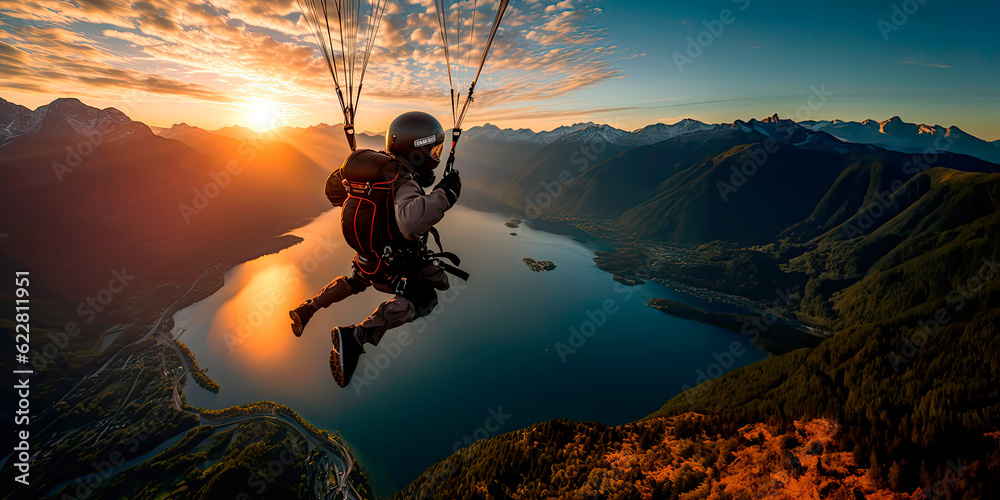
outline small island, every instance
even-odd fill
[[[549,261],[536,261],[530,258],[524,258],[523,261],[527,266],[530,269],[535,272],[545,272],[550,271],[556,268],[556,266],[553,262]]]
[[[636,286],[641,285],[646,282],[638,277],[628,277],[617,274],[613,276],[613,280],[622,284],[629,286]]]

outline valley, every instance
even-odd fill
[[[616,352],[642,376],[605,393],[629,401],[657,400],[656,406],[609,425],[587,420],[587,405],[573,406],[581,417],[569,421],[542,403],[520,412],[511,425],[468,446],[434,451],[445,458],[407,485],[373,487],[364,462],[337,436],[314,428],[315,407],[307,418],[289,404],[244,400],[213,409],[191,406],[184,391],[197,370],[220,395],[236,389],[224,363],[200,355],[197,332],[184,333],[191,357],[176,343],[173,316],[182,309],[219,299],[230,271],[303,246],[313,237],[288,235],[328,209],[319,187],[343,147],[331,126],[286,130],[267,138],[240,128],[214,132],[182,125],[154,131],[114,110],[97,110],[70,98],[33,111],[2,101],[0,111],[11,125],[0,140],[1,209],[33,215],[12,220],[1,248],[4,272],[28,268],[37,279],[35,370],[39,454],[33,470],[48,479],[31,491],[38,496],[123,495],[152,499],[163,490],[194,499],[237,490],[250,498],[420,496],[619,496],[651,495],[732,498],[816,490],[833,497],[918,498],[929,492],[987,498],[996,492],[998,449],[996,346],[1000,295],[995,249],[1000,247],[1000,168],[979,142],[958,129],[901,122],[847,123],[794,122],[776,117],[714,125],[688,121],[629,132],[586,123],[539,134],[487,126],[465,132],[469,201],[501,214],[456,210],[454,235],[469,235],[489,217],[496,229],[476,237],[498,255],[469,258],[479,281],[463,299],[482,306],[509,301],[524,343],[544,339],[543,345],[507,344],[501,352],[538,368],[550,363],[597,363],[599,353]],[[603,283],[614,306],[630,308],[614,318],[615,331],[643,331],[666,352],[679,353],[667,363],[649,353],[624,352],[614,336],[600,335],[557,355],[555,346],[596,315]],[[417,373],[446,385],[445,374],[425,370],[414,358],[431,355],[424,343],[383,373],[365,401],[377,408]],[[691,374],[726,356],[722,340],[736,331],[772,355],[696,380]],[[101,130],[101,140],[69,170],[51,168],[65,162],[65,147],[87,136],[70,122]],[[523,289],[585,305],[556,319]],[[955,140],[930,163],[915,169],[914,151],[947,137]],[[464,317],[452,311],[434,326],[439,336],[461,331]],[[466,336],[447,337],[466,353],[487,356]],[[552,383],[565,390],[566,372],[583,381],[585,373],[548,370]],[[102,295],[113,270],[135,278]],[[348,419],[320,426],[361,435]],[[112,297],[98,308],[76,308],[89,297]],[[474,245],[452,235],[450,242],[474,257]],[[363,457],[379,447],[370,441],[355,451]],[[543,228],[574,225],[556,238]],[[563,284],[568,274],[579,280],[571,294]],[[644,297],[640,304],[624,302],[626,292]],[[498,152],[514,150],[518,156],[497,162]],[[510,377],[490,371],[479,383]],[[502,326],[483,337],[510,335]],[[362,139],[375,146],[383,139],[371,134]],[[199,398],[216,397],[195,386]],[[0,325],[12,337],[12,322]]]

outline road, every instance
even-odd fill
[[[344,491],[344,497],[358,499],[362,498],[351,485],[346,482],[353,469],[353,460],[344,460],[345,456],[350,456],[348,451],[339,443],[333,442],[340,450],[331,448],[330,443],[323,441],[304,428],[295,420],[284,415],[273,412],[220,418],[204,414],[194,408],[188,406],[182,401],[179,391],[180,383],[191,370],[187,360],[181,353],[179,349],[170,337],[162,334],[157,339],[169,344],[175,351],[183,364],[184,371],[175,379],[172,398],[174,407],[178,411],[198,417],[202,425],[224,425],[255,420],[277,420],[291,427],[301,434],[310,445],[310,449],[317,447],[323,450],[333,462],[338,475],[337,487],[328,498],[332,498],[341,491],[346,483],[350,491]],[[348,497],[348,493],[353,495]]]
[[[353,469],[353,461],[349,458],[350,454],[342,444],[320,439],[304,428],[295,419],[271,411],[266,413],[219,418],[204,414],[197,409],[187,406],[181,399],[179,386],[191,370],[186,357],[182,355],[173,338],[161,332],[156,338],[157,344],[166,344],[174,349],[182,363],[184,371],[175,378],[173,385],[173,405],[177,411],[198,417],[201,424],[220,426],[257,420],[275,420],[299,432],[309,442],[310,450],[318,448],[324,451],[337,472],[337,487],[327,495],[326,499],[333,499],[342,493],[342,498],[358,499],[362,498],[353,486],[348,483],[348,479]],[[148,340],[155,335],[165,319],[174,312],[174,308],[192,292],[206,275],[218,269],[221,264],[215,264],[204,271],[194,282],[185,293],[164,310],[143,337],[121,348],[96,370],[85,376],[56,403],[61,402],[76,391],[84,381],[95,378],[111,365],[120,353],[131,346]],[[121,407],[128,403],[132,389]],[[55,404],[48,409],[55,408]]]

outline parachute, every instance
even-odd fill
[[[453,118],[453,140],[446,165],[445,174],[453,170],[455,158],[455,149],[462,132],[462,125],[470,104],[474,99],[475,88],[481,75],[498,29],[510,0],[497,0],[494,17],[484,44],[480,50],[476,45],[476,25],[479,8],[478,0],[473,0],[471,10],[466,10],[470,0],[457,0],[446,6],[446,0],[435,0],[439,30],[444,51],[448,74],[451,97],[451,107]],[[463,101],[460,87],[459,92],[455,93],[455,79],[453,74],[462,68],[467,72],[472,66],[474,54],[479,63]],[[456,22],[453,30],[450,26],[453,16]],[[453,50],[457,51],[454,63],[451,56]],[[468,23],[467,34],[463,34],[462,30]]]
[[[354,124],[366,71],[387,4],[387,0],[296,0],[317,42],[333,80],[340,105],[344,115],[344,129],[351,151],[357,150]],[[335,52],[339,45],[340,58]]]
[[[332,77],[344,118],[344,130],[352,151],[357,150],[354,124],[367,68],[387,5],[387,0],[296,0],[318,44]],[[476,23],[487,20],[476,15],[480,11],[479,0],[452,0],[445,5],[447,0],[434,0],[448,73],[453,121],[453,140],[445,172],[453,170],[456,144],[461,135],[464,120],[503,16],[510,0],[496,0],[492,23],[487,30],[485,25],[479,31],[479,39],[486,31],[485,44],[479,49]],[[465,95],[456,91],[454,74],[463,69],[467,75],[472,67],[477,68]],[[457,57],[452,60],[453,49]],[[472,66],[478,60],[478,66]]]

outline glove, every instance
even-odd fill
[[[454,206],[460,196],[462,184],[459,175],[457,171],[452,171],[444,176],[439,183],[435,186],[434,190],[442,190],[452,206]]]

